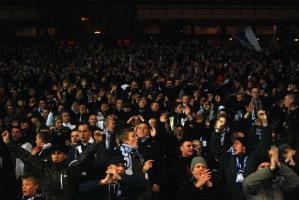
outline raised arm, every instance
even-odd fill
[[[93,144],[87,146],[87,147],[81,155],[76,159],[71,162],[70,162],[69,166],[72,170],[76,171],[77,169],[78,171],[81,166],[88,158],[91,154],[95,153],[97,148],[98,148],[99,144],[95,143]]]
[[[260,122],[261,126],[261,140],[260,142],[253,153],[257,156],[262,155],[260,154],[265,154],[270,148],[272,143],[272,139],[270,131],[269,132],[268,121],[267,116],[265,112],[265,111],[260,110],[262,111],[258,111],[258,119],[256,119]]]
[[[225,125],[226,121],[226,119],[222,117],[220,117],[216,122],[215,127],[215,131],[212,133],[210,141],[210,150],[212,153],[214,157],[217,161],[221,160],[221,159],[224,155],[224,150],[222,146],[221,145],[221,132],[223,129]]]
[[[29,152],[20,146],[15,144],[10,141],[10,135],[8,131],[6,131],[2,133],[3,142],[6,143],[7,146],[11,154],[20,159],[26,164],[31,166],[35,168],[35,170],[40,170],[43,166],[43,162],[41,161],[37,158],[31,155],[31,152]]]

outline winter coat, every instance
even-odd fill
[[[80,157],[76,160],[69,164],[67,161],[65,161],[58,163],[54,163],[51,161],[42,161],[37,158],[33,156],[28,152],[20,147],[12,144],[8,144],[9,149],[11,153],[22,160],[26,165],[30,166],[32,170],[34,170],[41,179],[41,191],[44,198],[48,200],[71,200],[73,197],[76,190],[76,184],[79,170],[82,163],[87,159],[89,155],[94,149],[97,145],[90,145]]]
[[[220,170],[223,174],[226,187],[233,200],[241,200],[246,199],[244,194],[242,190],[242,181],[237,181],[237,176],[240,171],[237,166],[237,162],[241,163],[243,174],[242,172],[244,178],[255,170],[257,166],[259,157],[263,156],[266,151],[270,149],[271,141],[271,136],[267,128],[263,127],[262,130],[262,136],[261,141],[257,148],[252,152],[247,152],[241,155],[235,155],[230,151],[225,151],[221,148],[220,144],[220,134],[214,132],[211,137],[211,144],[210,148],[214,155],[215,159],[217,159],[220,165]]]

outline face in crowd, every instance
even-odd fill
[[[193,149],[194,151],[193,144],[191,141],[190,141],[185,141],[181,144],[180,148],[181,154],[182,152],[182,157],[189,157],[193,155]]]
[[[144,123],[141,123],[137,126],[136,131],[136,135],[139,137],[137,138],[143,139],[149,135],[149,129],[148,125]]]
[[[81,124],[83,125],[79,125],[78,129],[80,141],[84,144],[86,144],[89,140],[91,136],[90,129],[89,131],[89,126],[86,124]]]
[[[36,194],[38,190],[38,181],[34,178],[29,177],[27,178],[23,178],[22,181],[22,188],[23,196],[30,197],[28,196],[32,196]]]
[[[138,138],[136,134],[134,133],[136,132],[130,131],[128,134],[127,138],[125,139],[124,143],[132,147],[138,147]]]

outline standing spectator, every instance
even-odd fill
[[[50,147],[53,145],[50,142],[50,136],[49,132],[45,131],[41,131],[37,133],[35,142],[36,146],[33,149],[31,153],[35,156],[36,155],[39,159],[43,160],[47,160],[50,152]]]
[[[2,137],[6,134],[5,131],[4,131],[0,140],[0,178],[1,176],[0,183],[0,190],[1,194],[5,194],[7,199],[14,200],[18,199],[17,198],[17,185],[16,181],[14,165],[13,160],[8,149],[5,144],[4,142],[3,144]]]
[[[233,200],[245,200],[246,198],[242,190],[242,183],[245,177],[254,171],[258,157],[263,155],[267,150],[270,146],[271,142],[271,138],[270,134],[268,130],[268,124],[267,117],[264,111],[258,111],[258,118],[262,123],[262,138],[258,146],[254,151],[250,152],[250,148],[248,138],[244,137],[240,137],[234,138],[231,151],[227,151],[221,147],[220,134],[219,136],[220,131],[224,126],[223,121],[219,120],[216,122],[215,129],[215,133],[213,133],[211,140],[210,148],[213,153],[216,160],[220,165],[220,169],[224,175],[225,185],[227,186],[227,190],[229,194]]]
[[[153,160],[149,160],[145,161],[143,157],[138,150],[138,139],[136,135],[133,131],[125,130],[120,134],[120,139],[122,143],[120,146],[120,151],[122,155],[125,162],[125,170],[124,181],[127,186],[129,197],[128,195],[128,199],[137,200],[150,200],[152,195],[151,194],[151,190],[148,178],[148,172],[151,167],[152,169]]]

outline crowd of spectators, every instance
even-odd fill
[[[95,43],[55,43],[28,45],[0,45],[0,130],[1,134],[0,145],[0,192],[9,194],[7,199],[44,199],[48,200],[89,199],[152,199],[156,200],[169,199],[225,199],[229,200],[262,199],[294,199],[298,193],[299,181],[298,153],[299,149],[299,110],[298,105],[299,75],[298,45],[285,45],[275,42],[269,42],[262,45],[262,52],[256,52],[242,47],[234,41],[193,39],[186,39],[175,42],[152,40],[123,45],[107,46]]]

